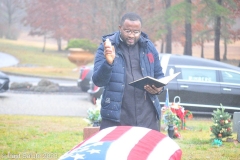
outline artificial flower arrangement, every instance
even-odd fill
[[[87,111],[87,121],[89,125],[95,126],[99,126],[102,119],[101,116],[100,112],[101,106],[101,96],[100,98],[96,100],[96,106],[94,107],[89,108]]]
[[[173,137],[170,138],[181,138],[181,136],[179,132],[178,133],[178,128],[181,123],[180,119],[179,119],[175,113],[173,113],[170,107],[162,107],[162,112],[163,114],[162,121],[166,126],[165,130],[168,130],[168,134],[169,134],[169,130],[172,126],[173,128]]]
[[[185,108],[176,103],[173,103],[171,106],[171,108],[172,112],[176,114],[177,116],[181,121],[181,129],[186,129],[186,118],[191,119],[193,118],[193,115],[191,111],[183,109]]]
[[[162,110],[164,114],[163,115],[163,123],[166,124],[166,127],[170,125],[177,125],[177,127],[180,123],[180,120],[175,113],[173,113],[170,107],[162,107]]]
[[[174,138],[181,138],[181,136],[179,132],[178,133],[178,129],[186,129],[186,118],[191,119],[193,118],[193,115],[191,111],[183,109],[185,108],[175,103],[172,103],[172,105],[168,107],[164,106],[165,107],[162,107],[163,118],[162,119],[163,122],[166,126],[165,130],[167,130],[169,125],[174,125]]]

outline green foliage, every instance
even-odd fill
[[[174,125],[179,126],[179,125],[181,122],[179,118],[178,119],[177,115],[172,112],[170,108],[167,108],[164,113],[163,118],[163,123],[167,125]]]
[[[170,23],[179,22],[174,24],[178,26],[175,27],[180,27],[177,25],[181,24],[182,26],[185,22],[185,21],[189,23],[193,23],[194,19],[191,18],[194,17],[194,14],[192,13],[196,12],[196,11],[198,7],[191,3],[189,3],[185,1],[171,5],[171,7],[166,10],[165,17],[167,23]],[[174,25],[173,26],[174,28]]]
[[[175,5],[172,5],[171,7],[167,9],[165,14],[167,23],[171,23],[176,21],[180,22],[184,22],[186,17],[189,17],[189,14],[191,14],[191,7],[188,3],[184,2],[182,2]]]
[[[231,115],[223,110],[225,109],[221,107],[220,109],[214,110],[212,116],[213,114],[212,120],[214,124],[211,127],[211,131],[213,136],[217,139],[221,139],[227,137],[232,136],[231,118]]]
[[[73,48],[82,48],[82,49],[90,51],[91,53],[95,53],[96,49],[97,51],[98,45],[94,43],[89,40],[85,39],[72,39],[70,40],[69,41],[66,49]]]
[[[101,97],[97,99],[96,102],[96,106],[88,109],[87,112],[87,117],[88,123],[89,125],[93,125],[94,127],[94,123],[99,123],[100,125],[101,120],[102,120],[100,112],[101,108],[101,98],[103,97]]]
[[[215,1],[209,0],[203,0],[205,1],[201,1],[200,5],[204,5],[205,6],[199,14],[198,16],[200,17],[204,17],[208,19],[205,20],[210,21],[208,20],[212,21],[214,20],[216,16],[223,17],[221,18],[226,17],[228,17],[230,15],[230,11],[226,8],[224,6],[220,5]],[[227,3],[225,4],[232,6],[233,6],[232,1],[233,0],[228,0],[224,2]]]
[[[87,111],[87,115],[88,115],[87,119],[89,120],[91,125],[95,122],[100,122],[101,121],[101,117],[100,110],[99,108],[89,108]]]

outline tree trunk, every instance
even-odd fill
[[[204,58],[204,42],[202,40],[201,45],[201,58]]]
[[[92,4],[94,8],[92,11],[92,17],[93,15],[92,22],[93,26],[94,26],[91,33],[91,38],[94,39],[95,39],[96,35],[96,26],[95,28],[96,24],[96,16],[97,18],[96,14],[97,16],[98,7],[96,3],[97,3],[97,1],[93,1],[93,4]]]
[[[167,27],[167,32],[168,32],[166,36],[166,53],[172,53],[172,45],[171,47],[172,43],[171,45],[172,39],[172,32],[171,27],[169,24]]]
[[[164,53],[164,39],[162,39],[161,44],[160,53]]]
[[[62,51],[61,44],[61,38],[57,38],[58,51]]]
[[[172,53],[172,30],[171,23],[167,22],[166,27],[167,32],[166,39],[166,53]],[[166,3],[166,9],[168,9],[171,5],[171,0],[167,0]]]
[[[46,35],[44,33],[44,42],[42,50],[42,52],[45,52],[46,39]]]
[[[227,60],[227,40],[228,39],[224,38],[224,51],[223,60]]]
[[[192,56],[192,37],[191,28],[191,24],[190,23],[186,23],[185,26],[185,36],[186,40],[184,49],[184,53],[185,55],[189,55]]]
[[[184,53],[185,55],[189,55],[192,56],[192,32],[191,19],[191,0],[186,0],[187,3],[190,7],[189,11],[190,13],[186,13],[185,22],[185,40],[186,38],[184,49]]]
[[[220,44],[221,30],[220,32],[221,26],[221,17],[219,16],[217,16],[215,22],[215,30],[214,28],[215,32],[215,36],[214,47],[214,59],[218,61],[220,61]],[[217,0],[218,4],[221,5],[222,5],[222,0]]]
[[[7,6],[7,14],[8,22],[7,33],[6,38],[9,39],[13,39],[12,32],[12,17],[13,19],[12,14],[13,14],[11,8],[12,4],[11,1],[7,1],[5,2]]]
[[[155,8],[154,5],[154,1],[156,0],[149,0],[149,12],[153,12]]]

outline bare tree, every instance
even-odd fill
[[[20,20],[22,18],[22,14],[21,14],[23,2],[20,0],[0,0],[0,36],[4,37],[8,39],[16,39],[18,34],[17,26],[16,25]]]
[[[72,10],[76,10],[77,7],[78,9],[78,3],[74,3],[71,0],[72,4],[67,0],[56,0],[52,1],[46,0],[36,0],[34,1],[27,1],[26,4],[26,9],[27,15],[24,20],[24,24],[30,26],[31,30],[29,34],[32,35],[44,36],[44,41],[43,52],[45,46],[46,38],[52,38],[56,40],[57,41],[58,51],[62,50],[61,42],[64,37],[72,37],[74,36],[70,35],[76,33],[72,31],[71,25],[75,25],[75,17],[72,12]],[[76,0],[74,1],[77,2]]]

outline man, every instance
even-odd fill
[[[102,129],[113,126],[140,126],[160,131],[160,126],[159,122],[160,116],[160,104],[157,95],[162,92],[163,88],[157,88],[154,86],[145,85],[145,91],[133,87],[127,84],[133,81],[146,76],[150,76],[158,79],[164,76],[160,63],[158,53],[155,48],[153,43],[150,41],[145,33],[141,32],[142,22],[141,17],[134,13],[127,13],[122,17],[119,28],[119,31],[109,35],[103,36],[103,42],[99,47],[96,54],[94,65],[94,70],[92,78],[94,84],[100,87],[104,86],[104,90],[101,103],[101,112],[102,120],[100,129]],[[111,41],[112,46],[106,45],[106,38]]]

